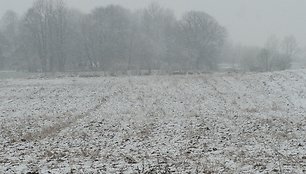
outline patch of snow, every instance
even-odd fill
[[[165,172],[178,173],[210,173],[306,173],[306,70],[293,70],[291,71],[255,74],[228,74],[168,76],[130,77],[109,77],[87,78],[67,77],[59,79],[48,79],[0,80],[0,125],[1,129],[0,140],[0,173],[24,173],[29,171],[43,173],[100,173],[144,173],[149,171],[159,173]]]

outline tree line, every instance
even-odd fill
[[[2,17],[0,39],[0,59],[1,69],[15,69],[33,72],[83,71],[89,70],[96,71],[137,70],[177,70],[200,69],[213,69],[217,67],[217,59],[226,38],[226,30],[212,17],[206,13],[194,11],[187,12],[179,21],[171,10],[163,8],[154,2],[146,8],[134,12],[117,5],[112,5],[96,8],[86,15],[78,10],[68,8],[63,0],[36,0],[24,15],[20,17],[13,11],[9,11]]]
[[[220,63],[228,62],[233,63],[236,59],[240,67],[247,66],[247,70],[264,71],[270,71],[278,68],[285,69],[290,66],[290,62],[295,54],[296,44],[294,38],[288,38],[286,48],[281,51],[269,47],[261,48],[235,47],[227,41],[227,30],[214,18],[205,12],[197,11],[186,12],[182,17],[177,18],[171,10],[162,7],[156,3],[152,3],[146,8],[135,11],[131,11],[118,5],[110,5],[93,9],[90,13],[84,13],[76,9],[69,8],[63,0],[35,0],[25,14],[19,16],[13,11],[6,12],[0,22],[0,70],[18,70],[32,72],[54,72],[77,71],[117,71],[140,70],[184,71],[212,71],[217,70]],[[237,53],[247,54],[243,56]]]
[[[286,36],[282,39],[277,38],[274,34],[267,39],[267,41],[263,47],[249,46],[245,46],[229,44],[223,48],[225,48],[224,54],[225,52],[227,56],[224,56],[224,62],[234,65],[232,66],[238,70],[245,71],[257,71],[261,72],[285,70],[291,68],[292,63],[298,60],[301,56],[301,50],[294,36],[290,35]]]

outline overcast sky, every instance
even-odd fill
[[[207,12],[216,18],[221,24],[227,28],[230,36],[230,39],[236,43],[252,45],[262,45],[269,36],[274,34],[279,37],[292,34],[296,37],[301,46],[306,48],[306,0],[155,0],[155,2],[159,2],[163,6],[172,9],[179,16],[186,11],[191,10],[199,10]],[[87,12],[96,6],[104,6],[110,4],[119,4],[130,9],[137,9],[145,7],[153,1],[151,0],[66,0],[69,6],[80,9],[83,11]],[[10,9],[23,14],[32,4],[33,0],[0,0],[0,16],[7,10]]]

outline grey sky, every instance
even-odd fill
[[[227,28],[232,41],[239,43],[253,45],[262,45],[268,36],[274,34],[279,37],[291,34],[295,36],[302,47],[306,47],[306,0],[154,0],[163,6],[167,7],[175,11],[178,16],[184,12],[190,10],[202,10],[214,16],[221,24]],[[143,8],[153,1],[151,0],[67,0],[70,7],[74,7],[86,12],[87,12],[96,6],[100,6],[110,4],[119,4],[130,9],[134,9]],[[21,13],[31,6],[33,0],[0,0],[0,15],[2,15],[6,10],[11,9]]]

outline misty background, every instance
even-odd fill
[[[59,21],[53,21],[64,31],[59,31],[56,27],[48,32],[44,38],[38,38],[32,34],[37,32],[33,26],[40,26],[33,20],[30,25],[23,25],[27,19],[38,19],[28,14],[35,6],[33,0],[24,0],[20,2],[0,0],[0,14],[2,18],[2,55],[2,69],[7,69],[33,71],[66,71],[107,70],[107,68],[114,70],[129,70],[133,69],[166,70],[176,71],[199,70],[209,71],[221,69],[243,71],[267,71],[288,69],[294,67],[304,67],[306,43],[306,25],[304,21],[306,14],[305,8],[306,2],[302,0],[259,0],[255,1],[235,0],[230,1],[214,0],[192,0],[188,1],[180,0],[154,0],[135,0],[131,1],[119,0],[66,0],[63,6],[64,10],[63,16],[58,16]],[[217,44],[207,44],[207,39],[214,34],[201,35],[203,41],[196,41],[200,34],[204,32],[194,28],[181,27],[190,12],[203,12],[202,17],[206,20],[211,17],[218,27],[223,30],[223,34],[214,37]],[[99,16],[99,7],[112,11],[111,7],[119,7],[112,10],[124,21],[116,29],[130,28],[127,30],[120,30],[124,36],[104,39],[102,44],[96,39],[103,31],[106,36],[112,35],[104,30],[103,25],[91,27],[96,28],[101,27],[100,31],[90,31],[83,22],[91,20],[83,19],[88,17],[95,21],[106,22],[115,21],[114,14]],[[146,18],[146,12],[152,12],[152,8],[156,16],[151,21]],[[13,14],[7,11],[16,13],[16,29],[12,30]],[[191,36],[189,32],[193,30],[197,30],[198,33]],[[77,36],[89,34],[87,38],[77,38]],[[42,66],[53,66],[51,61],[56,66],[64,66],[56,68]],[[56,32],[64,36],[56,36]],[[20,43],[27,46],[21,48]],[[57,6],[54,5],[55,15]],[[39,46],[46,46],[45,50]],[[49,26],[55,27],[55,23]],[[11,33],[5,33],[5,29]],[[109,30],[114,31],[116,27]],[[17,32],[12,35],[13,30]],[[125,44],[118,44],[112,41]],[[43,34],[44,30],[40,28]]]
[[[187,0],[134,0],[130,1],[122,0],[66,0],[69,7],[76,8],[84,12],[89,12],[97,6],[104,6],[112,4],[117,4],[132,10],[144,8],[153,2],[157,2],[164,7],[172,9],[177,16],[181,16],[184,12],[192,10],[204,11],[215,17],[220,23],[226,27],[230,34],[230,38],[237,43],[261,46],[265,42],[267,37],[274,34],[280,37],[293,34],[304,49],[306,46],[306,24],[305,19],[306,13],[305,9],[306,5],[306,1],[302,0],[230,0]],[[13,10],[20,14],[25,13],[27,9],[31,7],[33,0],[26,0],[18,1],[14,0],[10,1],[4,0],[0,0],[0,13],[1,17],[7,10]]]

